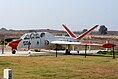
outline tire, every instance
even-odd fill
[[[16,50],[12,50],[12,54],[15,54],[16,52]]]
[[[40,52],[40,50],[33,50],[36,52]]]

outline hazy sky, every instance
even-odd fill
[[[62,25],[62,24],[66,24],[71,30],[75,31],[82,30],[86,28],[87,29],[91,27],[96,24],[102,25],[103,24],[104,26],[105,24],[108,29],[109,30],[113,30],[118,31],[118,0],[0,0],[0,27],[4,27],[8,29],[40,29],[44,28],[49,29],[56,29],[63,30]]]

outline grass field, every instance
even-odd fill
[[[58,56],[57,58],[54,56],[46,56],[28,57],[0,57],[0,78],[4,77],[3,76],[3,70],[6,68],[11,68],[13,72],[12,71],[13,77],[13,79],[118,79],[118,58],[114,59],[111,58],[113,57],[109,57],[93,56],[89,56],[86,58],[83,57],[85,56],[75,55],[65,55],[63,56]]]

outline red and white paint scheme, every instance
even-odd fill
[[[78,37],[65,26],[67,25],[62,24],[62,25],[67,33],[70,37],[75,38],[79,40],[80,40],[92,31],[100,25],[96,25],[87,31],[78,36]]]
[[[66,25],[62,24],[62,25],[67,33],[70,37],[75,38],[79,41],[86,35],[92,31],[100,25],[96,25],[87,31],[77,37],[74,33],[67,28]],[[107,40],[106,43],[100,44],[89,42],[80,42],[81,45],[89,45],[89,46],[93,45],[97,46],[101,46],[105,48],[111,48],[117,45],[111,43],[110,44]]]
[[[12,53],[15,54],[16,52],[16,50],[25,49],[36,49],[34,50],[45,48],[45,47],[50,45],[53,44],[58,45],[56,44],[60,45],[64,45],[68,46],[66,48],[66,53],[70,53],[71,49],[72,49],[72,45],[82,45],[82,42],[78,42],[78,39],[82,39],[85,35],[89,33],[97,27],[99,25],[94,26],[92,29],[91,29],[84,33],[78,37],[76,39],[76,37],[71,31],[69,32],[69,30],[65,27],[69,33],[70,35],[72,37],[62,36],[55,36],[50,33],[46,32],[37,32],[27,33],[23,35],[20,39],[9,42],[8,45],[9,46],[12,48]],[[63,26],[65,26],[64,24]]]

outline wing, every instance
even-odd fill
[[[102,44],[100,44],[89,42],[75,42],[63,41],[52,41],[51,44],[57,44],[70,45],[91,45],[98,46],[102,46]]]
[[[52,41],[51,44],[55,44],[68,45],[80,45],[80,42],[75,42],[63,41]]]
[[[89,42],[75,42],[63,41],[52,41],[51,44],[55,44],[66,45],[89,45],[98,46],[102,46],[102,44],[100,44]]]
[[[116,46],[115,44],[109,43],[103,43],[101,44],[88,42],[75,42],[63,41],[52,41],[51,44],[55,44],[66,45],[81,45],[86,46],[84,45],[93,46],[100,46],[106,48],[110,48]]]
[[[89,42],[81,42],[80,45],[84,45],[95,46],[102,46],[102,44],[95,43]]]

